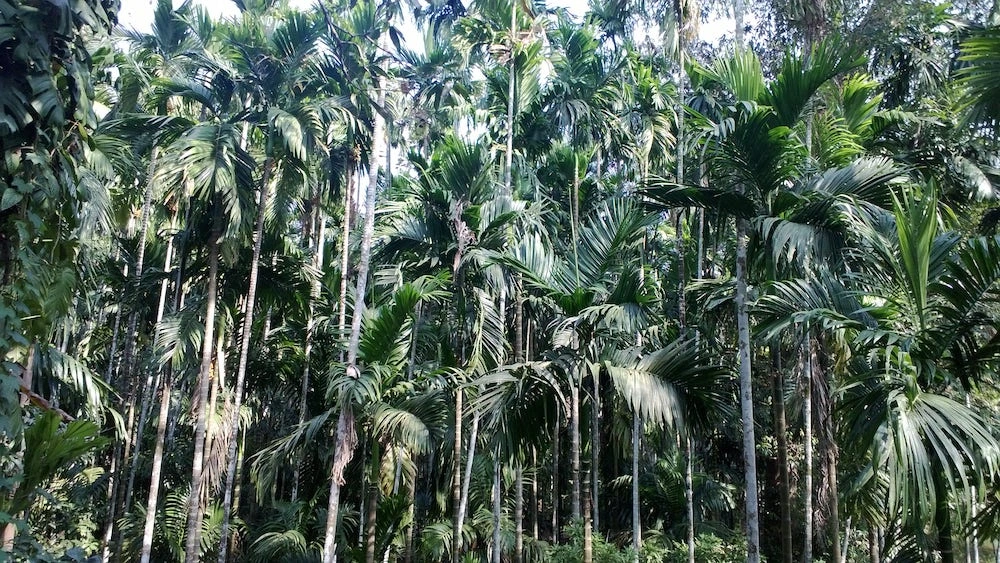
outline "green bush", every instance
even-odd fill
[[[698,534],[695,540],[695,560],[699,562],[728,563],[743,563],[746,559],[746,543],[745,538],[739,535],[735,535],[727,539],[708,533]],[[672,547],[663,559],[664,563],[688,563],[688,547],[686,542],[673,542]]]
[[[583,532],[582,525],[578,522],[567,527],[566,531],[569,538],[569,543],[549,547],[546,551],[545,561],[552,563],[583,563]],[[631,549],[622,549],[608,542],[599,534],[593,534],[593,561],[604,563],[633,563],[633,553]]]

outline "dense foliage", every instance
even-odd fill
[[[280,0],[240,0],[233,17],[214,18],[196,2],[157,1],[151,31],[116,24],[116,1],[0,2],[0,509],[3,558],[36,561],[580,561],[975,561],[996,553],[1000,531],[1000,258],[997,125],[1000,120],[1000,36],[995,5],[980,2],[732,3],[594,1],[583,19],[537,2],[443,0],[377,3],[324,0],[304,10]],[[708,43],[698,26],[731,15],[731,31]],[[402,41],[410,28],[421,30],[423,46]]]

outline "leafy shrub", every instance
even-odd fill
[[[746,543],[745,538],[739,535],[735,535],[727,539],[708,533],[701,533],[695,539],[695,560],[717,563],[743,563],[746,559]],[[672,547],[663,559],[664,563],[688,563],[688,547],[686,542],[673,542]]]
[[[552,563],[583,563],[583,529],[581,523],[577,522],[567,527],[566,531],[569,537],[569,543],[549,547],[546,552],[545,561]],[[599,534],[593,534],[593,561],[604,563],[633,563],[633,551],[629,549],[622,549],[608,542]]]

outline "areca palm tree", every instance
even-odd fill
[[[704,120],[711,149],[710,162],[725,172],[717,179],[730,186],[740,196],[765,205],[801,174],[803,163],[801,145],[791,131],[800,121],[808,103],[820,88],[832,78],[860,64],[859,60],[843,52],[836,45],[820,43],[807,58],[786,57],[781,70],[772,82],[765,82],[759,61],[750,53],[738,53],[728,59],[722,59],[709,69],[696,68],[693,80],[723,85],[733,103],[720,121]],[[746,215],[737,214],[737,236],[735,274],[736,289],[734,302],[738,329],[741,399],[746,487],[746,516],[749,560],[756,561],[759,556],[759,543],[753,403],[751,379],[751,349],[747,287],[748,276],[747,239],[751,225]],[[774,239],[774,221],[761,214],[756,222],[760,237],[772,248],[784,249],[790,239],[787,232]],[[818,240],[816,235],[823,232],[823,226],[788,226],[787,230],[799,230],[800,240],[811,246]]]
[[[491,256],[503,249],[516,218],[527,210],[526,204],[502,194],[496,169],[483,142],[465,143],[454,137],[447,137],[428,162],[417,160],[419,179],[408,188],[399,202],[392,204],[399,212],[385,223],[381,234],[387,241],[380,254],[417,272],[450,271],[455,299],[446,316],[446,325],[453,328],[447,343],[460,379],[477,375],[503,363],[508,345],[500,307],[491,302],[508,289],[506,277],[491,261]],[[468,468],[463,482],[461,466],[465,390],[460,386],[456,391],[452,487],[453,530],[463,530],[470,479]],[[471,468],[478,436],[478,415],[474,415],[470,436],[468,460]],[[463,535],[453,534],[452,558],[461,558]],[[530,213],[521,220],[530,224]]]

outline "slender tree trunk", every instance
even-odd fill
[[[147,422],[150,408],[150,404],[155,396],[155,391],[163,371],[159,368],[149,370],[146,381],[146,388],[150,390],[144,397],[140,413],[136,442],[130,467],[125,499],[125,514],[129,515],[132,496],[142,442],[141,436]],[[164,278],[161,282],[161,287],[155,320],[154,329],[161,324],[165,311],[169,279]],[[169,272],[173,255],[173,237],[168,237],[164,261],[164,271]],[[171,227],[176,223],[176,211],[171,221]]]
[[[355,164],[353,160],[349,160],[347,168],[347,177],[344,201],[341,258],[341,272],[338,314],[338,331],[342,336],[346,329],[346,316],[350,246],[351,214],[352,207],[351,202],[351,194],[354,190],[353,181],[354,176],[353,169]],[[342,352],[340,361],[344,361],[344,357]]]
[[[556,423],[554,428],[551,485],[552,503],[551,528],[552,526],[552,543],[557,544],[559,539],[560,531],[559,527],[560,523],[560,497],[559,490],[560,468],[560,450],[561,446],[560,441],[561,420],[557,407],[556,418]]]
[[[689,563],[695,563],[695,523],[694,502],[693,479],[693,460],[694,454],[690,427],[685,435],[686,462],[685,479],[687,518],[688,522],[687,535],[688,559]]]
[[[523,563],[524,523],[524,494],[523,471],[523,465],[518,461],[515,470],[515,505],[514,514],[515,534],[514,557],[515,563]]]
[[[977,526],[972,526],[967,537],[968,547],[968,555],[969,563],[980,563],[980,544]],[[972,522],[976,522],[978,517],[978,498],[977,487],[972,486],[969,493],[970,499],[970,516]],[[969,393],[965,394],[965,403],[967,408],[971,408],[971,398]]]
[[[462,546],[462,516],[461,512],[462,500],[462,433],[463,411],[463,391],[460,386],[456,391],[455,402],[455,409],[453,455],[452,497],[454,514],[453,515],[453,534],[452,557],[453,563],[460,563],[460,554]]]
[[[137,397],[142,394],[142,406],[148,414],[148,394],[143,392],[153,387],[150,380],[141,389],[132,380],[138,329],[138,312],[134,310],[130,313],[122,363],[125,371],[119,376],[118,387],[127,390],[127,413],[126,438],[116,473],[113,478],[115,483],[113,501],[110,506],[109,523],[112,539],[110,544],[114,561],[119,559],[120,532],[117,515],[120,500],[122,513],[129,513],[134,474],[132,467],[138,460],[138,446],[132,464],[125,463],[131,456],[133,441],[141,442],[141,434],[144,421],[141,415],[137,426],[135,415]],[[158,154],[158,148],[154,148],[151,154],[138,234],[139,241],[135,266],[132,275],[133,294],[137,299],[141,290],[140,283],[144,265],[146,242],[149,227],[154,187],[152,177]],[[121,487],[121,482],[127,464],[129,467],[129,477],[125,488]],[[152,381],[153,375],[151,371],[148,378]]]
[[[579,521],[582,515],[581,502],[581,443],[580,420],[580,381],[579,366],[576,366],[575,380],[571,388],[570,450],[572,479],[571,514],[574,521]]]
[[[583,486],[582,505],[583,511],[583,529],[584,533],[583,540],[583,563],[593,563],[593,540],[591,510],[591,497],[590,492],[592,472],[590,475],[584,475],[582,484]]]
[[[517,2],[511,2],[511,11],[510,32],[511,46],[509,66],[506,133],[506,145],[504,175],[504,195],[512,198],[512,169],[514,126],[514,103],[516,76]]]
[[[540,502],[538,487],[539,471],[537,456],[537,450],[532,446],[532,478],[531,482],[532,498],[532,538],[536,543],[540,539],[539,530],[539,524]]]
[[[356,288],[355,306],[352,315],[352,324],[347,356],[347,376],[357,378],[359,374],[357,363],[362,319],[365,309],[365,302],[370,263],[377,195],[379,162],[381,158],[377,145],[371,154],[369,183],[366,198],[366,213],[360,251]],[[323,563],[332,563],[336,557],[336,529],[339,507],[339,490],[344,482],[344,470],[352,458],[357,440],[354,425],[352,405],[346,402],[342,407],[338,419],[335,452],[331,470],[331,489],[325,533],[323,556]],[[384,138],[384,117],[376,110],[372,137],[377,143]],[[378,108],[384,107],[385,91],[381,77],[378,82]],[[387,34],[383,33],[378,43],[384,46]]]
[[[169,412],[171,389],[169,374],[165,374],[162,382],[159,415],[157,423],[157,432],[150,478],[150,486],[144,525],[140,556],[140,563],[149,563],[151,555],[158,500],[164,449],[164,440]]]
[[[240,418],[251,339],[259,274],[259,269],[265,218],[270,189],[270,178],[274,163],[273,158],[268,157],[264,163],[258,198],[258,207],[255,227],[252,259],[250,269],[244,316],[241,332],[240,352],[233,395],[233,408],[227,431],[229,437],[226,457],[227,464],[224,493],[218,563],[226,563],[230,541],[229,532],[233,495],[233,490],[237,461],[236,451],[239,436]]]
[[[464,530],[464,524],[467,513],[469,494],[470,494],[474,460],[477,446],[480,417],[479,412],[474,410],[472,422],[470,430],[468,450],[457,516],[458,530]]]
[[[312,281],[308,307],[308,315],[305,339],[304,354],[305,361],[300,390],[299,416],[298,423],[303,424],[307,418],[308,408],[308,395],[311,373],[311,356],[315,327],[315,304],[320,295],[320,280],[317,278]],[[317,273],[322,273],[325,235],[325,222],[319,201],[319,190],[317,187],[312,206],[315,217],[315,229],[316,237],[314,249],[313,266]],[[297,499],[301,468],[305,454],[303,452],[296,461],[293,477],[291,498],[293,502]]]
[[[803,401],[804,449],[804,511],[805,522],[803,559],[804,563],[811,563],[813,556],[813,535],[814,521],[813,498],[813,453],[812,410],[812,358],[808,350],[809,330],[807,326],[803,337],[805,341],[802,350],[802,366],[801,375],[805,385]]]
[[[869,530],[868,534],[869,546],[869,551],[870,563],[881,563],[880,556],[880,552],[877,532],[874,527]]]
[[[642,430],[641,419],[638,410],[633,409],[632,440],[632,520],[633,542],[633,563],[640,563],[642,548],[642,534],[640,514],[639,463],[641,450]],[[645,275],[643,254],[640,249],[640,257],[639,272],[640,284],[644,283]],[[643,348],[643,338],[640,331],[636,336],[636,345],[641,354]]]
[[[641,449],[642,429],[640,417],[637,411],[633,411],[632,440],[632,511],[633,553],[633,562],[636,563],[640,562],[642,547],[642,532],[640,516],[639,475],[639,462]]]
[[[216,204],[213,232],[210,236],[208,247],[209,269],[201,368],[199,374],[195,405],[196,413],[196,421],[194,431],[194,452],[190,493],[188,501],[188,514],[185,550],[185,561],[198,561],[200,556],[201,506],[203,464],[206,440],[207,416],[213,354],[217,295],[218,291],[219,240],[221,235],[221,212]]]
[[[168,424],[170,417],[170,404],[172,388],[171,380],[173,375],[171,367],[168,365],[162,377],[162,383],[159,416],[157,423],[157,432],[150,476],[150,484],[140,556],[140,563],[149,563],[151,554],[157,510],[163,458],[165,447]],[[184,294],[183,279],[186,261],[184,238],[178,244],[178,265],[174,281],[173,311],[180,309]],[[161,282],[161,292],[158,308],[165,311],[165,306],[167,287],[167,279]],[[186,221],[190,219],[190,206],[187,212]]]
[[[837,559],[838,563],[847,563],[847,555],[849,547],[851,534],[852,534],[852,519],[849,515],[846,522],[845,533],[843,540],[843,546],[840,552],[842,555]]]
[[[373,444],[372,453],[370,477],[367,489],[367,503],[365,523],[365,563],[375,563],[376,541],[376,531],[378,502],[380,493],[379,486],[379,455],[380,449],[378,444]]]
[[[782,559],[785,563],[792,563],[793,558],[791,516],[791,504],[790,477],[788,467],[787,430],[784,397],[784,377],[781,362],[781,354],[778,344],[772,344],[772,356],[774,371],[773,397],[775,430],[777,441],[780,487],[780,495]]]
[[[600,382],[600,368],[593,371],[593,393],[591,419],[591,489],[590,500],[593,529],[599,532],[599,511],[600,467],[600,429],[601,407]]]
[[[153,452],[153,466],[150,476],[149,497],[146,501],[146,516],[143,528],[142,548],[140,554],[141,563],[149,563],[149,557],[153,542],[153,524],[156,518],[156,507],[160,484],[160,473],[163,463],[163,437],[166,430],[166,420],[169,413],[170,401],[170,389],[169,374],[163,374],[161,369],[157,368],[163,381],[161,388],[161,393],[165,393],[165,398],[160,398],[160,417],[156,425],[156,439]],[[156,308],[156,327],[162,322],[167,303],[167,289],[168,281],[165,277],[160,284],[160,298]],[[167,241],[167,250],[163,268],[165,272],[170,270],[170,264],[173,257],[174,240],[171,236]],[[135,469],[136,461],[132,460],[133,468],[129,476],[129,487],[131,490],[135,477]],[[136,452],[137,457],[140,450],[137,447]],[[170,222],[172,226],[176,219]]]
[[[743,452],[745,465],[747,553],[747,563],[760,563],[759,518],[753,404],[751,369],[751,347],[747,301],[747,220],[740,218],[737,222],[736,293],[735,299],[737,308],[738,344],[740,371],[740,401],[742,414]]]
[[[837,478],[837,451],[835,422],[833,418],[833,398],[831,392],[831,383],[819,357],[821,342],[809,336],[808,347],[810,357],[812,388],[811,396],[816,421],[819,425],[818,442],[822,475],[824,480],[820,490],[823,500],[820,504],[821,510],[825,508],[827,515],[825,531],[831,548],[830,554],[833,561],[841,562],[841,554],[838,483]]]
[[[417,480],[415,477],[413,482],[409,488],[408,493],[408,514],[410,522],[406,531],[402,562],[407,563],[412,563],[413,559],[413,555],[414,535],[416,526],[415,509],[415,500],[417,484]]]
[[[494,470],[493,479],[493,507],[493,536],[491,556],[492,563],[500,563],[502,547],[501,542],[502,537],[501,530],[502,506],[501,496],[502,494],[502,466],[500,454],[498,450],[493,461]]]

